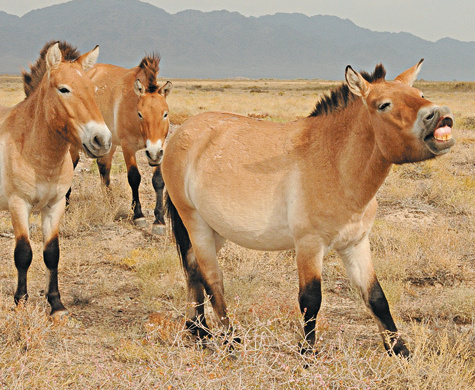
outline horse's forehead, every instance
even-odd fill
[[[51,77],[54,82],[61,83],[79,85],[89,86],[93,84],[89,77],[85,73],[82,68],[82,67],[75,63],[61,63],[61,65],[51,73]]]
[[[143,109],[149,109],[153,111],[161,110],[165,110],[169,108],[164,97],[157,93],[146,93],[146,94],[142,96],[139,100],[138,106],[142,108]]]
[[[399,102],[402,106],[408,100],[420,99],[422,95],[421,91],[413,87],[407,85],[400,82],[394,81],[390,81],[388,82],[373,84],[372,90],[370,94],[369,98],[374,100],[391,99],[396,106]],[[419,103],[423,104],[423,100]]]

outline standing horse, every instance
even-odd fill
[[[136,155],[137,151],[144,149],[150,166],[156,167],[153,174],[152,182],[156,195],[155,220],[152,230],[158,234],[163,234],[165,230],[162,206],[164,185],[159,166],[162,160],[164,143],[169,129],[168,108],[166,97],[171,90],[172,84],[168,81],[160,88],[157,83],[157,78],[160,58],[156,55],[144,57],[138,66],[131,69],[127,69],[109,64],[97,64],[87,73],[98,88],[96,95],[97,102],[107,125],[111,129],[113,146],[107,155],[97,160],[102,182],[108,187],[110,183],[110,174],[112,159],[117,146],[121,145],[128,174],[128,181],[132,191],[133,220],[136,225],[142,226],[146,223],[139,198],[139,187],[142,178],[137,168]],[[71,154],[75,166],[79,160],[78,150],[71,149]]]
[[[345,73],[346,83],[321,100],[309,117],[285,124],[278,124],[225,113],[205,113],[189,119],[170,138],[162,165],[162,172],[168,194],[167,206],[186,277],[188,294],[187,325],[193,333],[203,336],[208,334],[203,305],[205,291],[210,297],[215,313],[227,329],[229,322],[223,291],[223,281],[216,257],[226,238],[244,247],[260,250],[284,250],[295,248],[299,280],[299,304],[305,320],[303,352],[314,347],[316,319],[321,303],[322,258],[333,247],[342,257],[350,279],[358,288],[366,305],[376,320],[386,349],[391,353],[407,356],[409,351],[397,332],[387,301],[375,274],[371,259],[369,235],[375,216],[377,205],[375,195],[390,171],[391,165],[420,161],[447,153],[454,144],[451,134],[453,119],[448,107],[439,107],[424,98],[419,90],[412,87],[423,61],[401,74],[393,81],[385,81],[385,69],[379,64],[372,75],[358,73],[348,66]]]
[[[30,67],[31,73],[24,72],[23,76],[26,99],[2,113],[0,128],[0,207],[10,211],[15,237],[14,261],[18,272],[18,283],[14,298],[16,303],[27,298],[27,272],[32,260],[32,252],[29,236],[29,216],[33,208],[41,211],[44,261],[48,271],[47,299],[52,309],[51,314],[56,316],[67,311],[61,301],[58,286],[59,238],[59,224],[65,208],[65,196],[73,178],[73,166],[69,154],[70,145],[83,148],[88,156],[96,158],[108,152],[111,145],[111,135],[96,104],[94,96],[95,87],[85,72],[97,59],[98,47],[82,56],[71,46],[64,42],[50,42],[43,48],[35,65]]]

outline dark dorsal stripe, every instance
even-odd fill
[[[147,81],[146,92],[151,93],[156,92],[159,88],[157,81],[157,77],[159,72],[159,68],[160,56],[154,53],[144,57],[139,65],[139,67],[145,74]]]
[[[77,48],[64,41],[60,41],[52,40],[44,45],[44,46],[40,52],[40,56],[34,65],[30,65],[30,72],[23,70],[22,73],[24,90],[26,97],[30,96],[40,83],[46,71],[46,53],[51,46],[58,42],[59,44],[59,48],[62,54],[62,60],[64,61],[73,62],[79,58],[80,54]]]
[[[339,110],[346,108],[350,102],[355,100],[356,96],[351,93],[346,83],[343,84],[331,91],[329,95],[324,95],[316,104],[315,108],[309,116],[313,117],[321,115],[326,115]],[[375,83],[384,81],[386,75],[386,71],[382,65],[378,64],[372,74],[365,72],[360,73],[364,79],[371,83]]]

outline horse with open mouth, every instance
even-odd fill
[[[113,145],[110,152],[105,156],[97,160],[102,182],[108,187],[110,183],[110,173],[113,155],[117,146],[121,146],[127,170],[128,181],[132,191],[133,222],[139,226],[144,226],[146,222],[141,206],[139,195],[139,188],[141,181],[141,176],[137,166],[136,155],[137,151],[144,149],[150,166],[155,167],[152,179],[152,184],[156,194],[155,218],[152,231],[158,234],[165,234],[165,223],[163,213],[163,191],[164,185],[160,170],[160,164],[162,160],[165,140],[168,134],[169,128],[168,106],[166,99],[172,88],[172,83],[168,81],[162,86],[158,85],[157,80],[160,58],[157,54],[144,57],[138,66],[128,69],[109,64],[97,64],[89,70],[88,74],[97,87],[96,98],[100,109],[108,126],[112,132]],[[77,149],[71,148],[71,155],[75,166],[79,160],[79,154]]]
[[[65,208],[65,195],[70,187],[73,176],[73,166],[69,153],[70,145],[82,148],[88,156],[95,158],[103,156],[111,148],[111,134],[104,122],[94,97],[95,87],[85,72],[95,63],[99,52],[98,47],[82,55],[73,47],[65,42],[49,42],[44,46],[36,63],[30,67],[30,72],[22,72],[26,99],[14,106],[0,111],[0,208],[9,210],[15,235],[14,261],[18,272],[18,283],[14,298],[16,303],[27,299],[27,272],[32,260],[32,252],[29,235],[29,217],[32,209],[41,211],[44,261],[48,271],[46,297],[52,309],[50,314],[57,315],[67,312],[60,298],[58,284],[59,240],[59,224]]]
[[[402,73],[393,81],[386,81],[383,65],[377,65],[373,74],[359,73],[348,66],[345,73],[346,82],[319,101],[310,116],[283,124],[253,119],[228,113],[205,113],[189,119],[171,135],[162,164],[162,172],[168,194],[167,207],[186,277],[188,294],[187,327],[201,337],[209,335],[203,307],[205,292],[210,296],[213,309],[225,328],[229,327],[222,275],[217,262],[217,253],[227,239],[247,248],[269,251],[295,249],[299,280],[299,304],[305,320],[302,352],[314,349],[316,319],[321,303],[322,259],[329,250],[335,249],[343,259],[349,278],[357,288],[377,323],[386,349],[391,353],[407,356],[409,352],[395,325],[386,299],[372,266],[369,235],[377,210],[376,193],[389,173],[391,165],[421,161],[445,154],[454,144],[451,134],[453,118],[449,108],[438,106],[426,99],[420,91],[412,86],[423,61]]]

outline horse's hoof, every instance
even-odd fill
[[[147,223],[145,216],[140,218],[134,219],[133,221],[135,225],[135,226],[140,227],[145,227]]]
[[[157,224],[153,224],[152,229],[152,233],[156,235],[165,235],[166,233],[166,227],[165,225]]]

